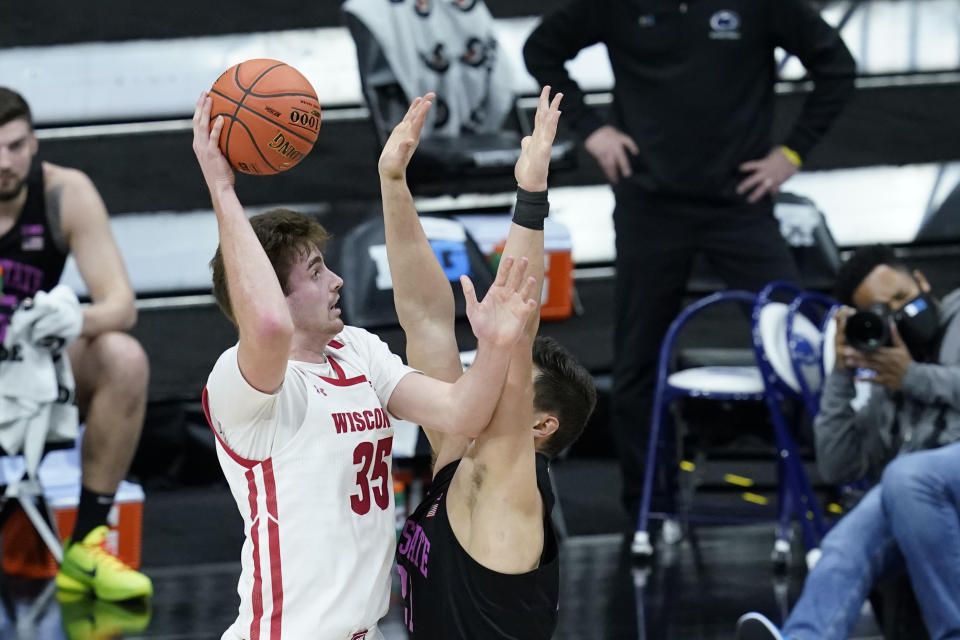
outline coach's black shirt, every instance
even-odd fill
[[[405,606],[405,624],[414,640],[549,640],[556,629],[559,591],[559,566],[557,540],[549,517],[554,501],[545,457],[539,454],[536,458],[538,487],[544,503],[544,545],[539,566],[530,572],[519,574],[502,574],[484,567],[471,558],[456,539],[449,522],[446,505],[447,491],[460,461],[451,462],[437,473],[424,499],[406,522],[398,543],[397,560]]]
[[[709,201],[725,205],[744,201],[734,190],[745,175],[738,167],[745,161],[764,158],[772,147],[771,132],[776,74],[775,47],[781,47],[801,60],[815,85],[786,140],[778,141],[804,157],[825,132],[852,94],[855,63],[838,34],[806,0],[569,0],[546,17],[524,45],[524,59],[533,77],[563,94],[563,120],[585,138],[604,123],[597,114],[583,103],[583,94],[563,66],[583,48],[599,42],[606,44],[615,80],[612,123],[633,138],[641,151],[633,159],[633,175],[619,186],[648,196]]]

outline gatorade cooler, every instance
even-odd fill
[[[562,224],[548,217],[544,225],[545,277],[541,303],[541,318],[547,320],[560,320],[571,316],[573,307],[573,275],[572,242],[568,229]],[[497,265],[509,231],[511,220],[511,214],[478,214],[455,216],[464,226],[483,252]]]
[[[39,465],[38,476],[46,501],[54,517],[54,531],[62,541],[70,536],[75,522],[81,482],[80,455],[80,437],[74,448],[49,451]],[[58,565],[23,510],[18,505],[0,529],[0,541],[2,545],[2,569],[6,574],[35,578],[51,578],[57,573]],[[119,485],[113,506],[108,516],[109,531],[106,542],[106,549],[133,568],[140,567],[141,557],[143,491],[140,485],[124,481]],[[18,481],[25,473],[23,457],[9,456],[0,460],[0,483],[7,484]]]
[[[5,574],[33,578],[52,578],[57,573],[58,564],[21,508],[17,508],[8,518],[0,530],[2,541],[2,569]],[[109,531],[106,542],[106,549],[133,569],[140,568],[141,558],[143,490],[138,484],[122,482],[116,495],[115,502],[108,517]],[[45,488],[45,496],[54,516],[57,534],[63,542],[69,537],[75,522],[80,485],[62,485]]]

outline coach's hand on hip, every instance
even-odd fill
[[[610,125],[605,125],[600,127],[587,137],[584,143],[587,151],[591,153],[600,165],[609,182],[616,184],[621,176],[629,178],[632,174],[631,164],[627,151],[634,155],[639,154],[639,148],[632,138],[618,129]]]
[[[798,167],[787,155],[783,148],[779,146],[772,149],[765,158],[746,162],[740,165],[740,170],[750,174],[737,186],[737,193],[742,195],[749,193],[746,200],[752,204],[768,194],[772,196],[778,193],[781,185],[798,171]]]

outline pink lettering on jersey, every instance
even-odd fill
[[[30,296],[34,295],[40,288],[44,275],[43,270],[31,265],[7,259],[0,259],[0,264],[3,268],[4,277],[3,282],[3,288],[9,293],[16,292]]]
[[[412,584],[404,567],[398,563],[397,568],[400,581],[401,591],[401,597],[404,602],[404,621],[407,625],[409,631],[414,631],[413,619],[412,596]]]
[[[410,520],[407,520],[401,534],[401,538],[398,548],[398,553],[403,556],[415,566],[420,569],[421,574],[426,578],[428,574],[428,556],[430,549],[430,542],[421,526]]]

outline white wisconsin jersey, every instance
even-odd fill
[[[327,364],[289,361],[281,389],[271,396],[252,389],[239,372],[236,345],[224,353],[215,365],[203,394],[206,415],[217,437],[217,455],[244,521],[246,538],[242,550],[242,571],[238,588],[240,603],[238,619],[222,636],[231,640],[382,640],[376,622],[387,612],[395,535],[394,505],[391,469],[393,428],[385,408],[396,383],[411,371],[378,338],[361,329],[347,327],[326,347]],[[243,437],[252,428],[272,435],[274,445],[261,460],[243,456],[231,447],[234,439],[250,449],[252,440]]]

